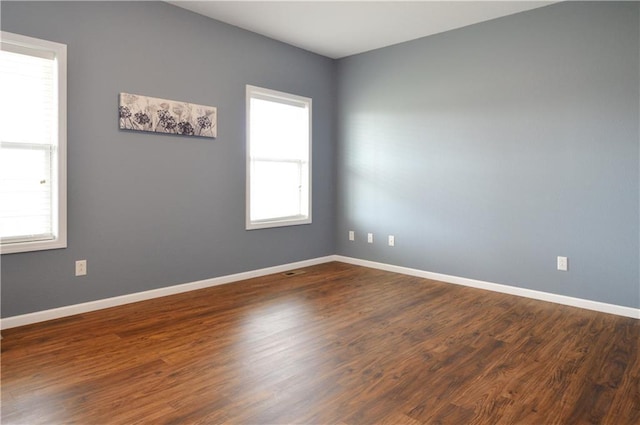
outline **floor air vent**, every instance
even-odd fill
[[[289,277],[299,275],[306,273],[306,271],[302,270],[291,270],[293,271],[288,271],[283,273],[283,275]]]

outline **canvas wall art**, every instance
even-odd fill
[[[217,136],[217,107],[199,105],[185,102],[163,99],[128,93],[119,93],[119,129],[133,130],[191,136],[197,136],[213,138]]]

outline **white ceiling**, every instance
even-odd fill
[[[235,26],[335,59],[462,27],[484,21],[548,5],[555,2],[546,0],[538,1],[355,1],[324,1],[167,1],[172,4]]]

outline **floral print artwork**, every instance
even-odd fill
[[[215,138],[217,134],[217,107],[198,105],[185,102],[174,101],[126,93],[120,93],[119,104],[119,128],[122,129],[143,131]]]

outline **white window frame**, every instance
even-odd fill
[[[51,164],[52,168],[52,228],[53,238],[46,240],[20,241],[14,242],[10,241],[0,243],[0,253],[5,254],[64,248],[67,246],[67,172],[66,168],[67,136],[67,46],[63,44],[12,33],[0,31],[0,41],[7,50],[37,56],[39,51],[54,56],[54,65],[56,86],[55,91],[57,110],[56,128],[51,151],[53,156]]]
[[[249,230],[298,225],[308,224],[312,223],[312,99],[310,98],[250,85],[246,85],[246,90],[246,230]],[[280,217],[261,220],[251,220],[251,170],[252,166],[251,149],[251,134],[250,130],[251,110],[251,98],[258,98],[271,101],[299,106],[304,106],[308,112],[308,154],[307,171],[308,175],[304,177],[308,183],[306,190],[307,206],[307,214],[303,215],[288,217]],[[282,162],[290,162],[284,158]],[[297,162],[292,159],[291,162]]]

